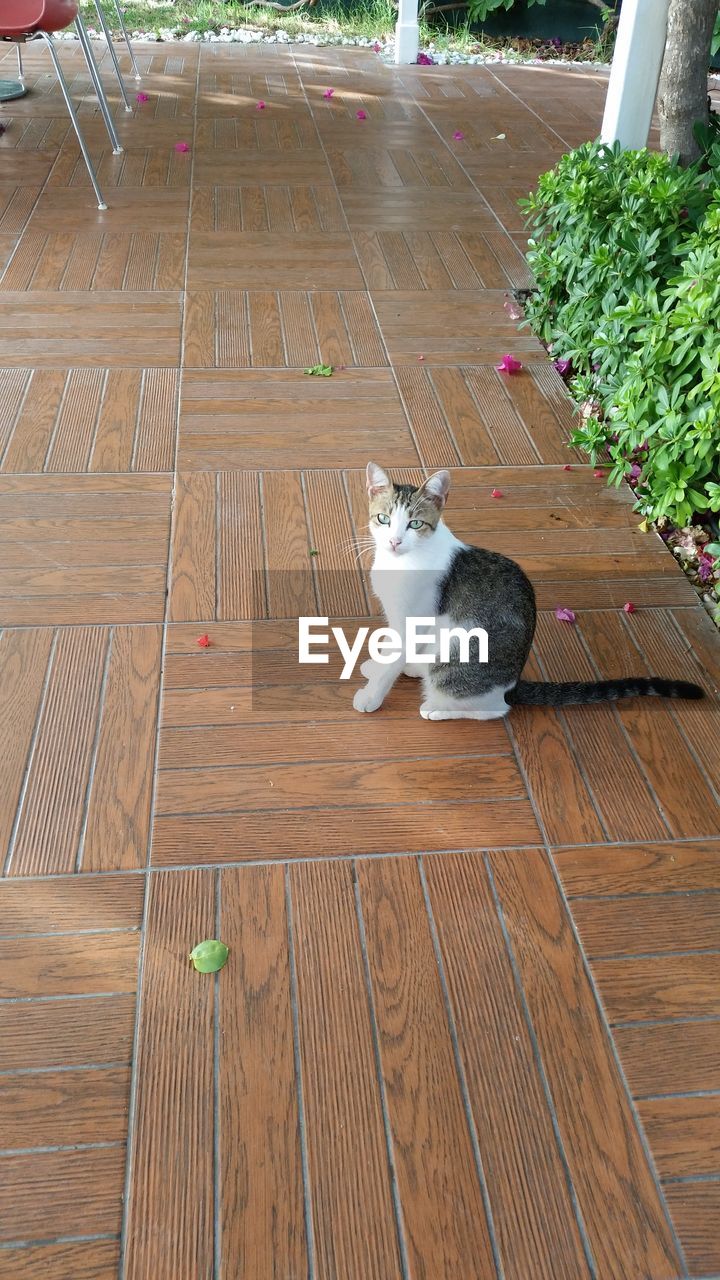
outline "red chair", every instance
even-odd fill
[[[76,0],[2,0],[0,7],[0,39],[21,45],[35,39],[44,39],[50,54],[60,86],[88,171],[100,209],[107,208],[100,189],[92,162],[89,154],[61,67],[52,33],[62,30],[74,22],[107,128],[116,154],[122,150],[117,137],[87,35],[79,17]]]

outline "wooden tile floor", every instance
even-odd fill
[[[0,725],[0,1277],[4,1280],[715,1280],[720,1276],[720,643],[662,542],[640,532],[626,491],[609,490],[567,446],[571,407],[539,344],[507,317],[504,292],[528,283],[516,200],[564,150],[596,133],[605,91],[600,76],[542,68],[384,69],[370,51],[158,44],[138,49],[148,101],[127,113],[111,98],[125,153],[112,157],[76,48],[61,49],[110,207],[99,215],[45,54],[28,50],[29,96],[3,109],[0,142]],[[515,556],[534,578],[542,611],[530,670],[558,680],[657,671],[703,681],[707,702],[516,711],[506,724],[425,723],[407,681],[376,716],[358,718],[337,666],[299,669],[292,652],[299,613],[364,623],[374,614],[365,569],[347,548],[364,523],[363,466],[371,456],[407,479],[443,465],[453,470],[449,519],[458,535]],[[229,965],[215,978],[194,973],[187,952],[210,935],[230,945]],[[504,380],[493,367],[507,349],[522,356],[523,374]],[[321,361],[337,366],[332,379],[307,379],[302,368]],[[555,605],[577,610],[575,628],[555,621]]]

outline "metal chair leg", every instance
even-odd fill
[[[95,6],[100,24],[107,43],[109,52],[118,82],[126,111],[130,112],[132,109],[125,87],[117,55],[112,39],[112,34],[108,26],[107,21],[100,0],[95,0]]]
[[[16,46],[19,79],[23,85],[25,80],[24,73],[21,46],[19,42]]]
[[[48,33],[40,32],[41,36],[45,41],[50,53],[64,99],[81,149],[100,210],[105,210],[107,207],[100,189],[95,171],[82,133],[77,115],[75,111],[52,38]]]
[[[119,0],[113,0],[117,15],[118,22],[127,48],[130,59],[134,77],[137,81],[142,78],[128,34]]]
[[[92,50],[90,41],[79,13],[74,22],[100,108],[110,138],[113,154],[120,154],[123,149],[120,143],[109,109]]]

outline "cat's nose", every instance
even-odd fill
[[[396,550],[399,545],[401,545],[402,539],[399,537],[390,537],[389,542],[390,545],[393,550]]]

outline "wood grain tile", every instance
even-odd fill
[[[297,368],[321,363],[339,366],[379,367],[387,364],[384,346],[367,296],[364,292],[291,291],[267,292],[228,290],[203,290],[187,294],[185,329],[185,368]]]
[[[463,231],[484,233],[497,227],[493,214],[476,192],[449,189],[442,187],[436,189],[419,186],[368,190],[349,188],[342,192],[342,204],[351,231],[392,231],[401,232],[409,226],[416,232],[439,231]]]
[[[130,992],[135,991],[139,940],[137,932],[119,932],[115,933],[79,934],[50,937],[6,940],[0,941],[0,956],[4,971],[0,981],[0,999],[26,998],[39,994],[47,996],[64,996]]]
[[[490,863],[526,997],[587,1235],[599,1272],[623,1280],[629,1270],[673,1279],[681,1268],[670,1229],[595,1001],[569,922],[546,857],[538,852],[526,855],[491,853]],[[605,1173],[600,1187],[595,1172],[600,1162]],[[616,1224],[616,1231],[607,1232],[609,1216]],[[635,1188],[632,1197],[627,1194],[628,1184]],[[611,1205],[623,1206],[614,1213]]]
[[[618,1026],[613,1033],[632,1092],[639,1097],[707,1090],[720,1092],[720,1020],[693,1020],[686,1013],[681,1021],[653,1022],[651,1013],[646,1015],[647,1025],[633,1026]]]
[[[215,935],[215,891],[212,871],[153,876],[151,883],[146,936],[141,1018],[137,1056],[138,1089],[134,1133],[134,1171],[129,1196],[126,1261],[127,1280],[153,1275],[160,1280],[176,1280],[180,1275],[209,1280],[213,1273],[212,1189],[213,1185],[213,979],[195,972],[187,957],[196,942]]]
[[[570,897],[577,895],[592,897],[621,894],[656,894],[717,888],[717,871],[720,846],[716,840],[678,843],[651,844],[596,848],[570,848],[555,851],[553,856],[566,892]]]
[[[510,346],[514,354],[522,358],[539,357],[540,349],[537,339],[526,331],[517,334],[515,322],[510,321],[503,308],[503,294],[487,291],[434,291],[432,307],[426,306],[422,292],[372,293],[378,322],[393,365],[416,364],[421,354],[428,365],[465,365],[488,364]]]
[[[710,1277],[716,1273],[720,1264],[720,1242],[715,1228],[720,1212],[720,1181],[690,1182],[666,1187],[665,1192],[672,1217],[681,1240],[688,1264],[694,1275]]]
[[[418,868],[414,860],[360,862],[358,881],[367,935],[369,975],[378,1027],[380,1061],[387,1095],[388,1116],[395,1149],[399,1193],[411,1269],[421,1274],[492,1273],[492,1247],[457,1074]]]
[[[191,218],[191,233],[201,232],[246,233],[271,232],[284,234],[317,232],[342,233],[347,229],[339,200],[333,186],[298,183],[285,186],[279,183],[267,185],[249,182],[242,185],[223,185],[200,187],[194,191]]]
[[[77,190],[63,187],[49,187],[41,194],[29,223],[29,229],[36,232],[54,232],[59,224],[68,232],[82,232],[86,234],[103,230],[109,232],[170,232],[183,233],[187,230],[189,194],[186,188],[146,187],[132,187],[120,186],[113,191],[111,207],[104,211],[98,210],[97,205],[79,200]]]
[[[720,893],[710,892],[687,896],[645,896],[641,899],[579,900],[573,903],[573,914],[585,951],[591,959],[621,954],[632,955],[698,951],[716,948],[720,942]]]
[[[122,1145],[105,1148],[32,1154],[17,1154],[0,1157],[0,1242],[39,1241],[71,1235],[90,1235],[119,1232],[121,1219],[123,1178],[125,1170],[125,1151]]]
[[[188,263],[187,288],[192,289],[234,288],[239,289],[362,289],[363,281],[351,239],[347,234],[323,232],[294,232],[290,235],[280,235],[274,232],[212,231],[191,233]]]
[[[55,877],[50,880],[37,879],[3,880],[0,884],[0,937],[26,935],[138,928],[141,922],[144,886],[141,878],[109,875],[102,877]]]
[[[552,1118],[542,1093],[542,1086],[490,886],[481,855],[467,854],[425,859],[428,887],[473,1114],[504,1274],[521,1280],[529,1274],[552,1278],[566,1274],[569,1280],[585,1273],[587,1265],[552,1126]]]
[[[27,701],[16,711],[11,697],[8,710],[18,721],[18,735],[5,763],[7,787],[0,805],[0,830],[6,867],[11,876],[71,872],[80,861],[87,871],[143,867],[147,856],[152,779],[146,767],[154,745],[159,685],[160,631],[158,627],[132,628],[73,628],[56,633],[30,631],[2,632],[0,660],[6,673],[18,669]]]
[[[228,869],[222,874],[220,934],[234,957],[219,989],[220,1076],[219,1081],[219,1135],[221,1170],[220,1245],[224,1276],[304,1274],[307,1266],[298,1105],[295,1074],[288,938],[284,870],[279,868]]]
[[[593,969],[610,1022],[616,1024],[643,1019],[665,1019],[677,1017],[720,1015],[720,951],[709,953],[682,955],[672,954],[660,956],[622,959],[599,959],[594,962]]]
[[[5,1249],[2,1260],[15,1280],[35,1280],[40,1275],[46,1280],[115,1280],[119,1263],[119,1239],[89,1241],[78,1243],[62,1243]]]
[[[190,371],[183,378],[179,463],[181,470],[263,467],[303,467],[310,456],[318,467],[363,466],[376,451],[401,466],[416,462],[416,452],[390,370],[346,370],[328,378],[314,378],[291,371],[272,371],[259,375],[246,370],[224,371],[211,375]]]
[[[123,289],[151,291],[181,289],[184,282],[186,236],[184,232],[162,234],[141,232],[89,235],[63,233],[45,234],[29,230],[20,240],[11,263],[0,278],[0,287],[4,290],[50,290],[67,291]]]
[[[13,374],[17,381],[16,404],[11,404],[0,444],[0,472],[157,472],[173,470],[176,425],[178,374],[174,369],[111,370],[83,369],[68,370],[3,370],[0,377],[13,393]]]
[[[0,624],[34,625],[151,622],[163,620],[171,477],[62,475],[12,476],[0,476],[0,558],[5,554],[16,567],[0,570]]]
[[[12,367],[66,369],[69,365],[94,368],[98,366],[143,368],[172,366],[178,362],[180,333],[180,294],[170,292],[113,292],[106,289],[93,291],[91,299],[76,291],[61,292],[37,289],[20,293],[0,292],[0,364]]]
[[[81,1066],[86,1063],[101,1064],[129,1063],[132,1055],[135,1014],[135,993],[92,998],[74,998],[0,1005],[0,1070],[5,1071]]]
[[[688,1097],[684,1098],[658,1098],[638,1103],[638,1110],[662,1179],[720,1174],[720,1115],[717,1104],[717,1097]]]
[[[319,1280],[341,1275],[349,1280],[399,1280],[401,1272],[379,1085],[375,1072],[372,1035],[356,914],[351,866],[338,863],[290,868],[294,944],[297,969],[299,1034],[308,1143],[309,1188],[315,1243],[315,1264]]]
[[[52,1072],[0,1076],[0,1119],[2,1123],[3,1149],[7,1150],[51,1146],[66,1146],[102,1142],[124,1142],[126,1138],[130,1084],[130,1068],[118,1068]]]

